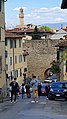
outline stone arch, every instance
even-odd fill
[[[46,69],[44,73],[44,78],[45,80],[48,76],[49,78],[51,68],[50,67]]]

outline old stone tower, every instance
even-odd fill
[[[19,18],[20,22],[20,25],[15,26],[18,28],[23,28],[24,26],[24,15],[23,10],[24,9],[20,8]]]

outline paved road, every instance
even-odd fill
[[[11,105],[10,101],[7,101],[1,104],[0,105],[0,119],[67,119],[67,101],[46,101],[46,99],[47,98],[43,97],[40,98],[38,103],[31,103],[31,99],[26,99],[28,98],[22,99],[21,100],[21,95],[15,104],[13,102]]]

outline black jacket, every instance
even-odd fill
[[[14,84],[14,82],[11,82],[10,85],[12,89],[12,92],[19,92],[19,86],[17,82]]]

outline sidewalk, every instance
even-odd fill
[[[1,99],[0,100],[0,104],[10,100],[10,97],[6,97]]]

